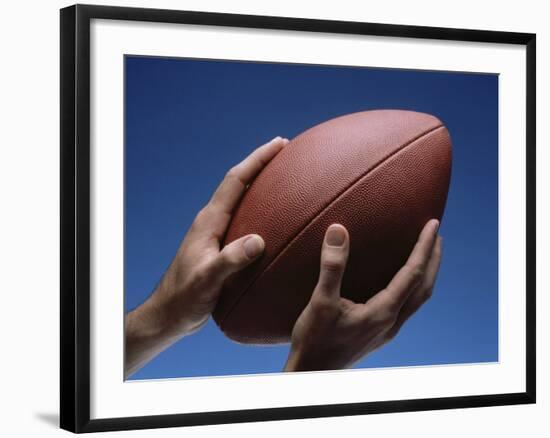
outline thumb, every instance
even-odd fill
[[[254,261],[263,253],[265,246],[264,240],[258,235],[254,234],[250,234],[242,237],[230,243],[223,248],[219,254],[217,262],[217,273],[223,281],[230,275],[242,269]]]
[[[340,295],[340,289],[349,253],[349,236],[345,227],[339,224],[333,224],[327,229],[322,247],[321,258],[320,273],[318,283],[314,293],[328,299],[337,299]]]

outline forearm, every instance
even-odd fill
[[[172,331],[168,329],[168,325],[164,315],[155,308],[155,304],[150,299],[129,313],[125,317],[125,357],[124,374],[125,378],[137,371],[148,362],[164,350],[181,338],[183,334]]]

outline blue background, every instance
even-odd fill
[[[145,300],[155,287],[171,260],[196,213],[208,200],[228,169],[248,155],[253,149],[277,135],[291,138],[313,125],[342,114],[371,109],[388,108],[407,109],[435,114],[447,125],[453,139],[453,171],[447,207],[440,231],[444,239],[443,259],[433,298],[411,318],[392,342],[364,358],[355,367],[381,367],[498,361],[498,75],[341,67],[192,60],[126,56],[125,64],[125,309],[131,310]],[[137,379],[280,372],[287,357],[289,345],[261,347],[239,345],[225,337],[210,319],[203,329],[166,350],[130,378]]]

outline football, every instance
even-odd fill
[[[355,302],[364,302],[386,286],[393,276],[406,261],[423,227],[431,217],[441,220],[445,207],[451,174],[452,152],[449,132],[439,119],[429,114],[402,110],[373,110],[344,115],[316,125],[294,138],[263,170],[248,188],[235,212],[225,237],[225,244],[250,233],[260,234],[265,242],[265,251],[258,260],[226,281],[213,315],[214,319],[226,336],[240,343],[269,344],[289,342],[294,323],[308,302],[318,280],[321,248],[326,229],[332,222],[346,226],[350,236],[350,253],[341,290],[341,295]]]

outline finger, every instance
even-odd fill
[[[341,284],[349,254],[349,236],[345,227],[339,224],[333,224],[326,230],[321,253],[320,272],[318,282],[313,294],[318,298],[327,298],[330,300],[336,300],[340,295]]]
[[[213,271],[211,274],[219,280],[224,281],[230,275],[244,268],[254,261],[263,253],[265,246],[265,242],[259,235],[251,234],[242,237],[226,245],[220,252],[213,266]]]
[[[396,274],[385,289],[381,291],[372,298],[371,304],[385,309],[390,309],[397,312],[411,293],[418,287],[423,280],[428,262],[436,239],[439,222],[432,218],[424,227],[406,263]]]
[[[289,141],[280,137],[277,137],[257,149],[241,162],[228,171],[228,172],[210,200],[209,205],[218,212],[230,214],[234,210],[247,187],[254,179],[257,175]]]
[[[390,332],[390,337],[395,336],[399,331],[405,322],[431,297],[439,269],[441,260],[442,250],[442,240],[441,236],[438,236],[433,248],[431,256],[426,268],[426,274],[423,283],[416,291],[411,294],[402,307],[399,313],[396,321]]]
[[[436,241],[433,247],[431,256],[426,268],[426,272],[423,283],[421,288],[425,290],[426,294],[430,295],[432,291],[435,284],[441,263],[442,251],[443,240],[441,236],[437,236]]]

